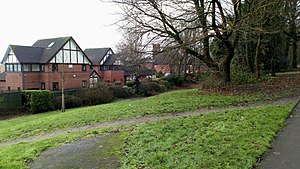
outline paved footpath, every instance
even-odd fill
[[[283,129],[284,130],[280,131],[277,137],[274,141],[272,145],[272,149],[270,149],[268,153],[265,155],[260,163],[257,168],[260,169],[300,169],[300,101],[298,101],[291,114],[290,118],[288,118],[286,125]]]

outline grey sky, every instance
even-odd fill
[[[87,48],[106,47],[113,47],[121,40],[121,35],[117,29],[118,27],[111,25],[118,20],[118,16],[116,15],[117,7],[112,5],[112,4],[100,2],[99,0],[2,0],[0,3],[0,19],[1,23],[0,34],[0,58],[1,60],[9,44],[31,46],[37,39],[53,38],[57,37],[72,36],[75,40],[83,49]]]

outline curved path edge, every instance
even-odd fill
[[[76,128],[72,128],[54,131],[54,132],[41,135],[24,138],[2,143],[0,143],[0,147],[5,146],[7,146],[24,142],[28,142],[37,141],[62,135],[65,134],[82,131],[102,128],[107,127],[122,125],[135,124],[146,122],[155,121],[174,118],[179,117],[204,114],[215,112],[232,110],[239,109],[253,108],[262,106],[288,103],[292,103],[296,104],[299,100],[298,96],[296,97],[292,97],[284,98],[273,101],[267,101],[255,103],[244,105],[232,106],[222,107],[210,109],[198,109],[200,110],[186,112],[176,113],[165,114],[157,116],[145,117],[140,117],[131,119],[114,121],[110,122],[106,122],[92,125],[88,125]]]

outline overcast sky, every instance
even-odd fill
[[[60,37],[68,36],[72,36],[82,49],[88,48],[107,47],[114,47],[121,40],[122,36],[119,32],[117,26],[111,25],[118,20],[118,16],[116,15],[117,7],[111,4],[102,2],[98,0],[0,0],[0,20],[1,24],[0,31],[0,58],[1,60],[9,44],[16,45],[20,45],[31,46],[36,40],[41,39]]]

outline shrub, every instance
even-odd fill
[[[162,79],[165,80],[169,82],[172,86],[182,86],[184,82],[183,78],[180,76],[173,74],[171,74],[167,76]]]
[[[127,98],[133,95],[133,93],[134,93],[132,89],[127,86],[110,86],[109,89],[111,93],[112,93],[115,98]]]
[[[131,81],[126,82],[126,86],[131,87],[133,87],[135,84],[135,80],[131,80]]]
[[[83,104],[82,100],[78,97],[70,95],[65,95],[65,107],[66,109],[79,107],[83,106]],[[54,107],[56,110],[61,108],[62,96],[61,96],[54,98]]]
[[[121,85],[121,82],[119,81],[114,82],[115,85]]]
[[[52,95],[51,91],[45,90],[34,90],[30,91],[24,91],[23,93],[24,103],[25,109],[32,113],[36,113],[48,111],[49,109],[50,104],[52,100]]]
[[[147,96],[152,96],[163,91],[163,90],[159,84],[152,82],[148,82],[150,83],[141,83],[139,87],[139,95],[149,97]]]
[[[217,87],[219,87],[225,85],[224,80],[223,74],[221,72],[217,71],[207,71],[209,72],[205,72],[201,77],[200,81],[200,85],[202,89],[211,89]]]
[[[170,89],[171,87],[171,86],[170,82],[163,80],[161,81],[160,82],[160,83],[163,87],[164,85],[165,91],[166,91]]]
[[[156,73],[156,77],[159,78],[163,77],[165,75],[161,72],[163,71],[160,71]]]
[[[83,104],[86,105],[95,105],[104,103],[108,103],[113,101],[113,95],[109,89],[109,87],[104,83],[100,83],[94,88],[90,88],[83,90],[82,95]]]

